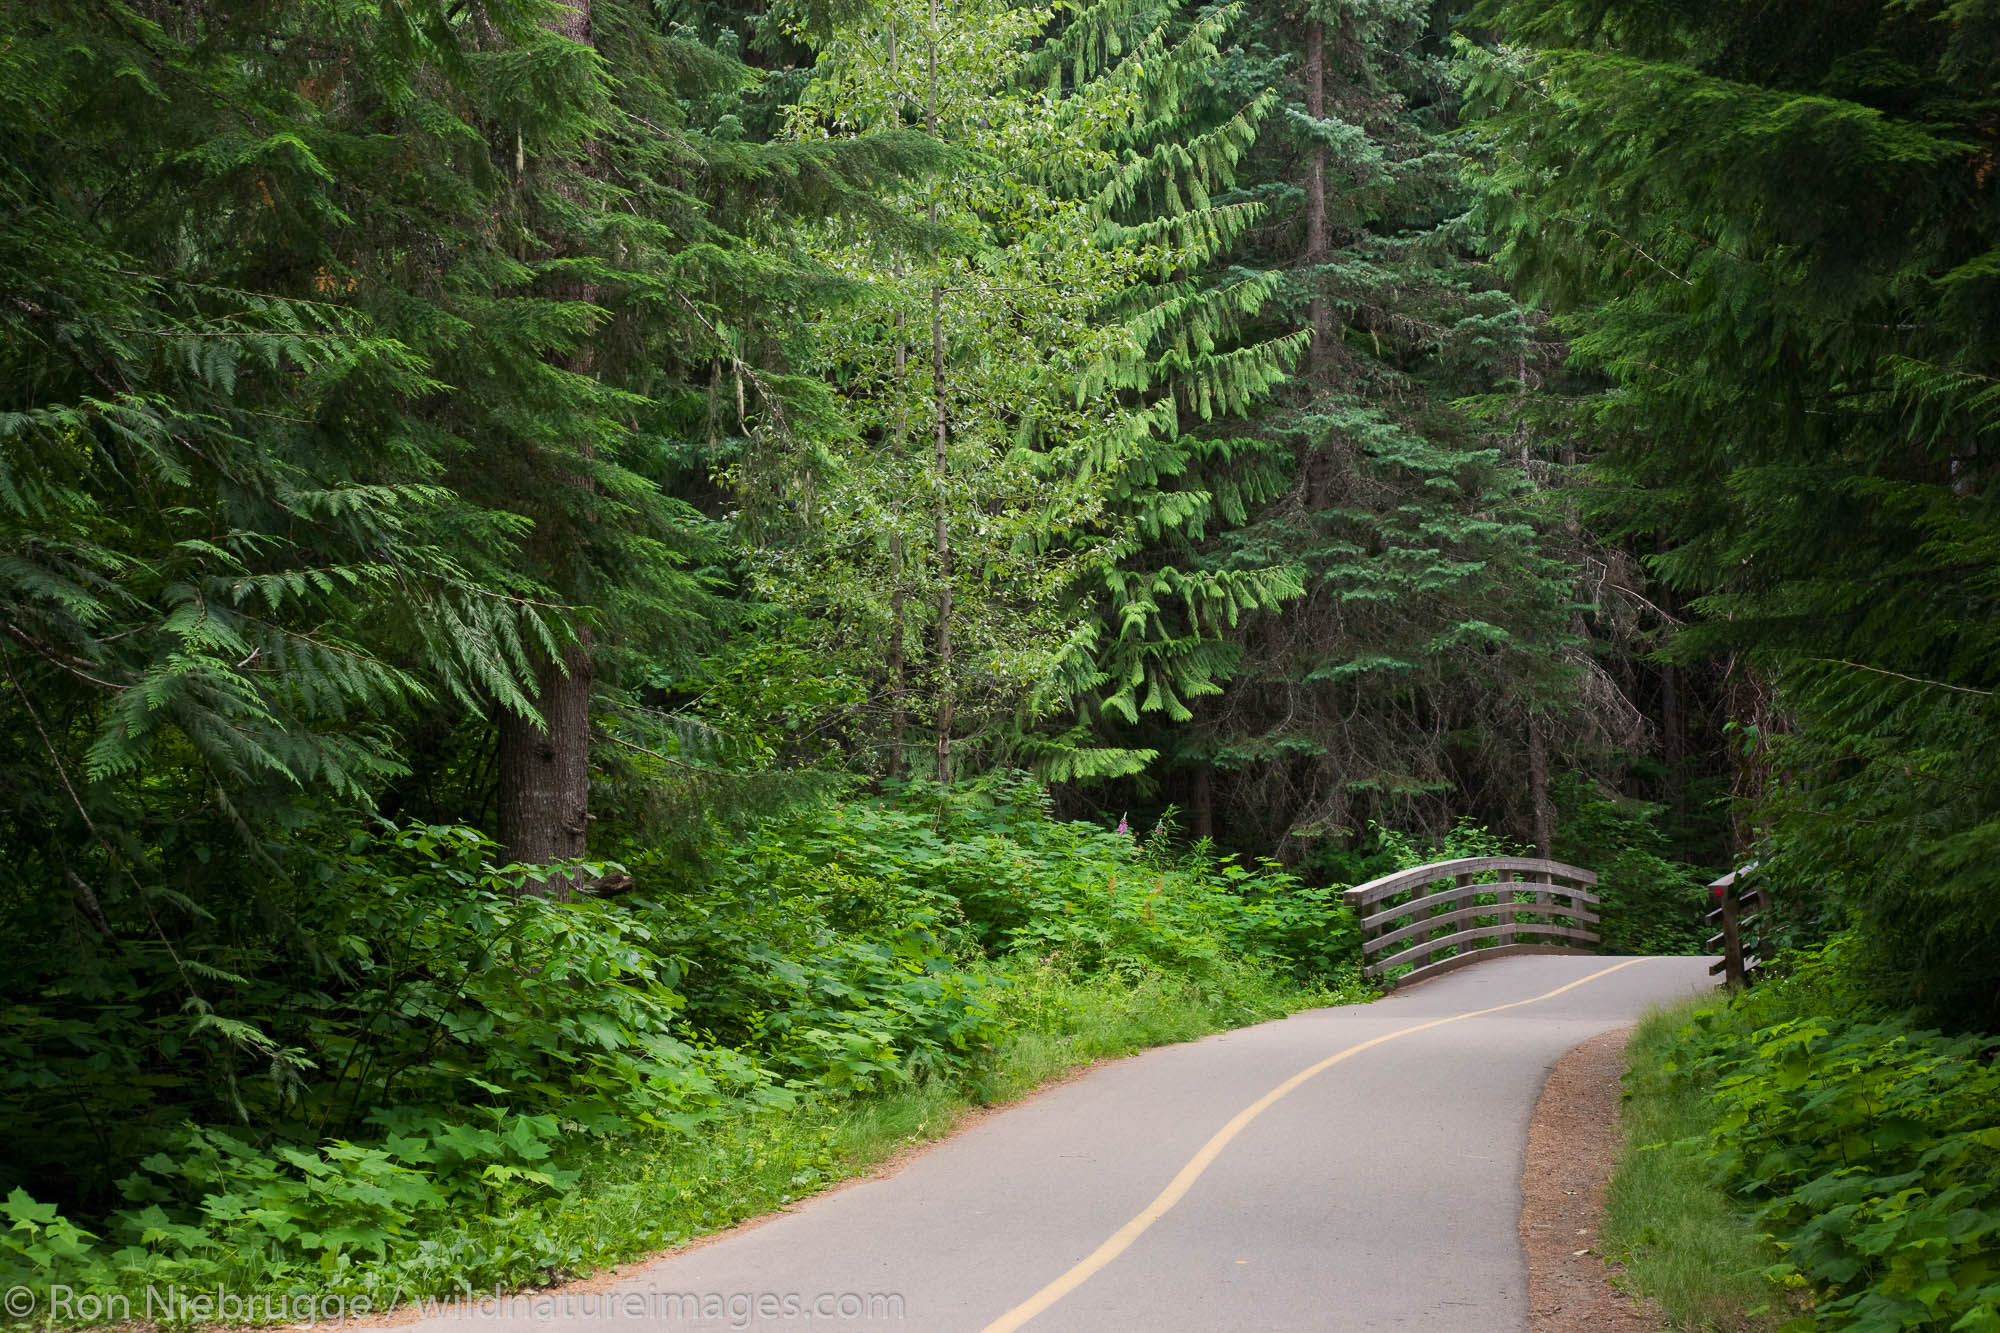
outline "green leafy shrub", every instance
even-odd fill
[[[1335,892],[1310,887],[1268,861],[1251,870],[1198,849],[1181,853],[1083,822],[1056,821],[1038,784],[1018,773],[945,793],[929,783],[902,784],[888,800],[859,802],[782,818],[732,854],[689,930],[719,930],[717,913],[770,911],[782,900],[794,928],[887,936],[902,961],[1029,958],[1062,965],[1081,975],[1111,972],[1134,977],[1153,968],[1199,973],[1223,955],[1246,955],[1311,976],[1332,977],[1355,960],[1358,930]],[[740,1008],[743,991],[730,990],[725,1004],[705,1000],[698,961],[686,989],[696,1013],[724,1021],[724,1008]],[[819,956],[832,937],[793,938],[782,951]],[[741,944],[729,945],[731,957],[748,957]]]
[[[622,1155],[675,1160],[710,1143],[780,1144],[702,1167],[759,1181],[740,1189],[721,1177],[674,1189],[678,1227],[718,1226],[831,1177],[825,1144],[753,1128],[759,1119],[803,1124],[857,1098],[931,1086],[979,1089],[995,1076],[995,1052],[1026,1023],[1048,1028],[1042,1047],[1072,1028],[1157,1040],[1278,1013],[1300,978],[1351,974],[1355,923],[1334,897],[1269,866],[1249,868],[1051,817],[1039,786],[1013,777],[948,793],[916,784],[883,798],[792,810],[713,854],[703,890],[656,901],[642,889],[671,879],[645,856],[632,858],[636,889],[563,901],[522,892],[534,872],[494,865],[497,848],[474,830],[446,827],[385,828],[323,851],[320,882],[283,899],[284,931],[233,929],[205,957],[206,1022],[173,1021],[175,992],[95,1018],[90,998],[54,975],[19,983],[0,1032],[0,1131],[74,1153],[92,1126],[125,1118],[95,1192],[53,1171],[11,1180],[0,1280],[61,1280],[107,1291],[149,1283],[294,1282],[349,1296],[536,1280],[621,1256],[652,1232],[609,1240],[578,1221]]]
[[[2000,1065],[2000,1039],[1975,1035],[1949,1036],[1895,1016],[1826,1001],[1843,989],[1838,974],[1854,947],[1846,939],[1805,960],[1795,981],[1698,1014],[1674,1053],[1676,1063],[1715,1079],[1711,1162],[1733,1191],[1753,1205],[1785,1256],[1771,1275],[1815,1294],[1814,1327],[1875,1330],[1930,1329],[1969,1333],[2000,1328]]]
[[[470,829],[420,827],[355,837],[336,859],[341,888],[292,918],[301,951],[288,955],[267,942],[238,974],[206,969],[211,1005],[228,997],[232,1014],[212,1013],[213,1026],[262,1061],[224,1063],[235,1125],[225,1130],[188,1091],[204,1083],[192,1075],[149,1080],[146,1071],[186,1049],[170,1025],[133,1013],[71,1059],[126,1073],[135,1088],[109,1105],[139,1109],[141,1131],[117,1140],[115,1202],[95,1208],[92,1233],[73,1227],[16,1185],[13,1208],[34,1239],[3,1257],[38,1270],[60,1259],[67,1274],[115,1286],[122,1275],[197,1282],[248,1269],[271,1277],[300,1271],[323,1283],[329,1272],[451,1230],[469,1213],[505,1212],[532,1196],[565,1196],[577,1183],[573,1161],[592,1139],[648,1132],[685,1133],[737,1107],[791,1104],[776,1072],[738,1052],[688,1041],[674,984],[686,965],[662,944],[647,904],[523,897],[524,871],[493,867],[494,845]],[[77,1093],[45,1082],[75,1021],[51,1011],[67,997],[54,991],[10,1014],[9,1079],[34,1094],[9,1101],[0,1127],[11,1137],[70,1124],[49,1106]]]

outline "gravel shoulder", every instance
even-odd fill
[[[1613,1284],[1620,1266],[1607,1262],[1597,1251],[1606,1191],[1623,1147],[1619,1111],[1625,1047],[1632,1030],[1628,1027],[1605,1032],[1574,1047],[1554,1067],[1535,1106],[1521,1181],[1523,1205],[1518,1228],[1528,1263],[1529,1333],[1661,1333],[1667,1326],[1659,1311]]]

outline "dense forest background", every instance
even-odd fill
[[[1879,998],[1961,1031],[2000,1024],[2000,174],[2000,10],[1989,0],[1743,4],[1419,0],[662,2],[15,0],[0,33],[0,939],[0,1167],[18,1263],[98,1265],[106,1280],[292,1270],[356,1287],[564,1273],[604,1258],[572,1207],[611,1142],[691,1142],[758,1113],[930,1080],[977,1084],[1028,996],[1141,995],[1242,1017],[1351,987],[1355,936],[1336,889],[1432,852],[1531,847],[1602,871],[1610,948],[1696,949],[1708,878],[1757,859],[1797,944],[1855,930],[1850,969]],[[470,1210],[557,1219],[468,1241],[453,1226]]]

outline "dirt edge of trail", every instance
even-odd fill
[[[1518,1228],[1528,1265],[1529,1333],[1661,1333],[1667,1325],[1659,1310],[1613,1284],[1620,1266],[1605,1261],[1598,1248],[1607,1188],[1623,1147],[1619,1113],[1625,1048],[1632,1029],[1628,1027],[1606,1032],[1571,1049],[1551,1071],[1533,1113],[1521,1183],[1523,1202]]]

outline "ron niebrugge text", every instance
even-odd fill
[[[315,1292],[303,1289],[238,1291],[225,1286],[195,1289],[171,1284],[146,1286],[141,1292],[99,1293],[53,1283],[40,1301],[29,1288],[17,1287],[6,1294],[7,1315],[28,1318],[41,1309],[47,1323],[88,1326],[128,1322],[335,1325],[372,1315],[414,1310],[421,1315],[473,1315],[523,1317],[539,1321],[598,1318],[698,1322],[726,1321],[733,1329],[757,1324],[822,1320],[900,1322],[906,1318],[905,1300],[900,1292],[698,1292],[647,1287],[588,1293],[476,1293],[468,1288],[451,1295],[404,1299],[400,1294],[379,1305],[370,1297]]]

